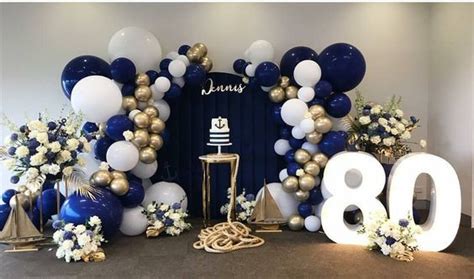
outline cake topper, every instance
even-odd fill
[[[217,118],[212,118],[211,122],[210,137],[209,143],[206,144],[209,146],[217,146],[218,150],[218,154],[222,154],[221,151],[222,146],[229,146],[233,144],[230,141],[230,130],[228,124],[228,120],[220,116]]]

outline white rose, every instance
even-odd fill
[[[396,124],[395,127],[399,132],[401,132],[405,131],[405,125],[399,122],[399,123]]]
[[[411,133],[408,131],[404,131],[400,136],[400,138],[406,140],[411,138]]]
[[[48,127],[44,123],[39,120],[32,120],[34,121],[30,121],[27,125],[28,129],[31,131],[46,132],[48,131]]]
[[[66,239],[68,240],[63,241],[62,245],[63,249],[68,250],[70,250],[72,247],[73,249],[74,243],[72,240]]]
[[[89,221],[89,225],[92,226],[96,226],[101,225],[101,221],[99,217],[97,216],[92,216]]]
[[[80,261],[82,258],[82,254],[83,256],[82,250],[79,249],[75,249],[72,253],[72,257],[74,260],[75,261]]]
[[[359,118],[359,123],[362,125],[366,125],[370,123],[371,121],[369,116],[363,116]]]
[[[64,231],[72,231],[74,229],[74,225],[71,223],[69,223],[64,226]]]
[[[394,124],[398,123],[398,119],[397,121],[394,117],[390,117],[389,122],[389,123],[394,125]]]
[[[81,225],[76,226],[75,230],[74,228],[74,233],[77,234],[83,234],[81,233],[85,232],[86,228],[84,225],[80,224]]]
[[[46,175],[49,174],[49,165],[47,164],[40,166],[40,171],[41,173]]]
[[[392,128],[390,132],[391,132],[392,135],[398,135],[399,131],[397,129],[393,128]]]
[[[153,204],[149,204],[147,207],[147,211],[151,213],[152,213],[156,212],[156,208]]]
[[[46,154],[47,152],[47,148],[44,146],[40,146],[36,148],[36,151],[39,153]]]
[[[37,141],[42,144],[47,144],[49,142],[48,139],[48,134],[45,132],[41,132],[36,135],[36,137]]]
[[[395,110],[395,115],[398,117],[403,117],[404,113],[402,110],[398,109]]]
[[[169,216],[169,218],[175,221],[180,220],[181,217],[180,214],[176,213],[171,213]]]
[[[381,140],[380,136],[372,136],[370,139],[371,142],[375,144],[377,144],[381,142]]]
[[[385,244],[384,244],[381,246],[381,250],[384,255],[388,255],[390,254],[392,250],[391,247]]]
[[[36,178],[39,174],[39,170],[36,168],[28,168],[28,171],[27,169],[26,174],[27,180],[31,180]]]
[[[33,166],[39,166],[45,163],[46,162],[46,158],[45,158],[44,154],[40,153],[34,154],[36,155],[31,156],[30,160],[30,164]]]
[[[162,204],[159,209],[162,211],[166,211],[169,210],[169,205],[165,204]]]
[[[80,142],[76,139],[72,138],[74,139],[69,139],[66,141],[67,147],[67,148],[69,151],[73,151],[77,149],[79,145]]]
[[[75,133],[76,132],[76,128],[72,125],[67,125],[65,128],[65,130],[66,134],[71,135]]]
[[[393,137],[390,137],[383,139],[383,144],[387,146],[392,146],[395,142],[395,138]]]
[[[70,151],[66,150],[62,150],[59,154],[58,160],[57,158],[58,163],[62,163],[70,161],[72,159]]]
[[[22,158],[26,157],[29,153],[29,149],[25,146],[21,146],[16,149],[15,154],[18,158]]]
[[[52,152],[56,153],[60,151],[61,149],[61,144],[59,142],[55,141],[56,142],[53,142],[49,144],[49,148],[50,148]]]
[[[90,242],[91,240],[90,236],[89,236],[86,234],[81,234],[79,235],[77,240],[79,245],[82,246],[83,246]]]
[[[383,126],[386,126],[388,123],[387,119],[383,118],[379,118],[378,121],[379,124]]]
[[[64,168],[63,172],[64,176],[69,176],[71,175],[73,171],[73,167],[69,166],[69,167]]]
[[[56,252],[56,257],[59,259],[63,258],[65,256],[65,252],[63,248],[62,247],[58,247],[57,251]]]

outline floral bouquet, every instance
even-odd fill
[[[246,194],[245,189],[243,189],[243,191],[240,195],[236,197],[236,216],[237,220],[242,221],[247,221],[251,216],[256,205],[256,200],[254,195],[252,194]],[[225,203],[220,209],[220,211],[222,215],[226,215],[228,213],[229,207],[229,203]],[[228,188],[227,193],[227,197],[229,201],[231,197],[231,188]]]
[[[404,118],[404,112],[400,109],[401,97],[397,98],[393,96],[390,101],[383,106],[365,101],[364,97],[359,93],[357,94],[355,105],[357,115],[351,122],[349,144],[353,145],[358,150],[363,150],[378,156],[382,162],[382,158],[397,159],[411,152],[410,144],[414,143],[408,141],[412,135],[412,131],[418,127],[419,119],[413,116],[408,119]],[[422,148],[426,148],[426,140],[420,140],[419,144]]]
[[[367,222],[364,222],[359,232],[365,234],[369,239],[368,248],[371,250],[376,249],[380,249],[383,254],[402,261],[413,261],[413,252],[417,250],[417,241],[416,236],[421,233],[422,230],[420,226],[416,225],[410,216],[406,219],[400,219],[398,222],[388,219],[384,212],[373,212],[369,217]]]
[[[71,223],[65,224],[63,221],[57,220],[53,223],[53,228],[57,230],[53,235],[53,240],[58,246],[56,253],[56,257],[61,260],[63,257],[68,264],[71,260],[77,261],[84,260],[85,262],[96,261],[96,262],[105,260],[105,255],[103,251],[100,247],[102,243],[106,242],[102,234],[102,227],[100,217],[94,216],[87,221],[85,225],[75,225]]]
[[[185,219],[189,216],[186,212],[182,207],[182,201],[175,203],[171,205],[162,203],[158,204],[158,203],[154,201],[146,207],[142,212],[147,218],[149,226],[146,231],[147,237],[157,237],[162,232],[172,236],[177,236],[186,230],[191,229],[191,224],[186,222]]]

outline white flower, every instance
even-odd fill
[[[419,144],[423,149],[426,148],[427,144],[426,140],[423,139],[419,141]]]
[[[81,260],[83,252],[82,254],[82,251],[79,249],[75,249],[72,253],[72,259],[73,257],[74,261],[77,261]]]
[[[370,139],[371,142],[375,144],[377,144],[381,142],[381,140],[380,136],[372,136]]]
[[[49,167],[49,171],[48,169],[49,174],[55,175],[59,173],[60,172],[60,168],[59,165],[55,164],[51,164]]]
[[[169,216],[170,219],[174,221],[180,220],[181,219],[181,215],[177,213],[171,213]]]
[[[3,162],[4,166],[8,169],[13,169],[16,165],[16,160],[14,159],[8,159],[4,161]]]
[[[21,146],[16,149],[15,154],[18,158],[22,158],[26,157],[29,153],[29,149],[25,146]]]
[[[80,157],[78,158],[77,159],[77,165],[81,166],[81,167],[85,166],[86,163],[84,158]]]
[[[31,156],[30,160],[30,164],[33,166],[39,166],[45,163],[46,162],[46,158],[45,158],[44,154],[40,153],[34,154],[36,155]]]
[[[62,150],[59,154],[57,161],[59,164],[67,162],[71,160],[72,160],[71,153],[70,151],[66,150]]]
[[[411,133],[408,131],[404,131],[400,136],[400,138],[406,140],[411,138]]]
[[[163,204],[158,208],[162,211],[168,211],[169,209],[169,205],[167,204]]]
[[[53,241],[56,243],[58,243],[63,240],[64,232],[63,230],[56,230],[58,231],[54,232],[53,237]]]
[[[398,109],[396,109],[395,112],[395,116],[399,117],[403,117],[404,113],[402,110]]]
[[[47,144],[49,142],[48,139],[48,134],[45,132],[41,132],[36,135],[36,137],[37,141],[42,144]]]
[[[123,135],[126,141],[131,141],[134,137],[134,135],[132,131],[128,130],[124,132],[123,131]]]
[[[67,148],[69,151],[73,151],[77,149],[79,145],[80,142],[76,139],[72,138],[73,139],[68,139],[67,142],[66,140]]]
[[[64,167],[63,172],[64,176],[69,176],[71,175],[73,171],[73,167],[70,166],[65,168]]]
[[[36,148],[36,151],[39,153],[46,154],[47,152],[47,148],[44,146],[40,146]]]
[[[70,223],[66,224],[64,227],[64,231],[72,231],[74,228],[74,224]]]
[[[152,213],[156,212],[156,208],[153,204],[149,204],[147,207],[147,211],[151,213]]]
[[[99,168],[101,170],[107,170],[108,172],[109,168],[109,164],[105,162],[101,162]]]
[[[359,119],[359,123],[362,125],[366,125],[370,123],[371,121],[369,116],[361,116]]]
[[[61,144],[59,142],[55,141],[55,142],[50,143],[48,147],[50,148],[53,153],[56,153],[60,151],[61,149]]]
[[[398,121],[398,120],[393,117],[390,117],[389,119],[389,123],[393,125],[394,125],[399,122]]]
[[[78,243],[80,246],[84,246],[88,243],[91,242],[91,239],[89,235],[85,234],[80,234],[77,239]]]
[[[32,180],[36,178],[39,174],[39,170],[36,168],[28,168],[28,171],[27,169],[26,174],[27,180]]]
[[[64,129],[66,133],[66,134],[71,135],[75,133],[76,131],[76,127],[72,125],[67,125],[67,127],[66,125]]]
[[[73,241],[68,239],[69,240],[64,240],[61,246],[62,246],[64,250],[69,250],[74,247],[74,243]]]
[[[64,249],[60,246],[60,248],[59,246],[56,252],[56,256],[59,260],[60,259],[65,257],[65,253]]]
[[[395,128],[400,132],[406,131],[405,130],[405,125],[399,122],[395,125]]]
[[[28,123],[27,126],[30,131],[34,131],[35,130],[39,132],[46,132],[48,131],[48,127],[44,123],[39,120],[33,120]]]
[[[81,233],[85,232],[86,228],[84,225],[80,224],[81,225],[76,226],[75,230],[74,228],[74,233],[77,234],[83,234]]]
[[[390,254],[392,250],[390,246],[385,244],[384,243],[381,247],[381,250],[384,255],[388,255]]]
[[[395,144],[395,138],[393,137],[389,137],[384,139],[383,140],[383,144],[387,146],[393,146],[391,145]]]
[[[41,173],[46,175],[49,174],[49,165],[47,164],[43,164],[45,165],[40,166],[40,171]]]
[[[392,135],[398,135],[399,131],[397,129],[393,128],[392,128],[390,132],[391,132]]]
[[[379,124],[383,126],[389,125],[388,124],[388,123],[387,119],[383,118],[379,118],[378,121]]]
[[[99,217],[97,216],[92,216],[89,221],[89,225],[92,226],[97,226],[101,225],[101,221]]]
[[[377,114],[381,113],[381,112],[383,108],[381,105],[376,105],[373,107],[372,108],[370,112],[372,114]]]
[[[296,174],[299,178],[299,176],[303,176],[305,173],[303,169],[298,169],[296,172]]]

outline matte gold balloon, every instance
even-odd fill
[[[137,100],[142,102],[146,102],[151,98],[152,94],[150,87],[144,85],[140,85],[135,89],[134,94]]]
[[[320,172],[320,168],[317,162],[313,161],[308,161],[304,166],[304,171],[309,174],[313,176],[317,176]]]
[[[141,73],[137,75],[135,81],[136,85],[141,86],[139,85],[149,86],[150,84],[150,79],[148,75],[144,73]]]
[[[99,170],[95,172],[94,172],[91,177],[90,179],[90,183],[95,186],[105,187],[106,186],[110,184],[113,178],[110,172],[105,170]]]
[[[162,132],[165,128],[165,122],[158,118],[152,118],[149,127],[149,131],[153,133],[158,134]]]
[[[287,178],[283,180],[282,185],[282,187],[284,191],[289,193],[296,192],[298,189],[298,178],[297,178],[293,176],[288,176]]]
[[[288,86],[285,90],[286,98],[289,99],[297,98],[298,88],[294,86]]]
[[[279,86],[283,88],[287,88],[290,84],[290,79],[286,76],[282,76],[281,78],[280,76],[279,82]]]
[[[113,193],[118,196],[122,196],[126,194],[129,190],[129,183],[127,179],[121,178],[114,178],[110,184],[110,188]]]
[[[309,174],[305,174],[299,177],[299,188],[304,191],[309,191],[313,189],[316,185],[316,182],[315,177]]]
[[[133,120],[135,125],[140,128],[147,128],[150,124],[150,117],[146,114],[142,112],[139,112],[135,114]]]
[[[17,193],[17,194],[11,197],[9,203],[9,204],[11,208],[15,208],[16,206],[16,202],[18,201],[19,206],[24,207],[22,208],[26,211],[29,210],[30,206],[30,198],[24,194],[22,193]]]
[[[137,108],[138,104],[138,103],[137,99],[133,96],[124,96],[122,99],[122,108],[128,111],[131,111]]]
[[[143,109],[143,112],[149,116],[150,118],[159,117],[159,112],[157,108],[153,106],[148,106]]]
[[[195,44],[194,44],[192,48],[196,50],[201,56],[202,57],[206,56],[208,52],[207,46],[205,44],[201,43],[197,43]]]
[[[134,138],[131,142],[137,146],[139,148],[145,147],[145,146],[149,145],[150,141],[150,136],[147,130],[145,129],[136,129],[134,133]]]
[[[310,194],[308,191],[298,190],[295,194],[296,199],[301,202],[303,202],[307,200],[309,198]]]
[[[285,100],[285,90],[281,87],[273,87],[269,92],[269,97],[272,102],[279,103]]]
[[[127,179],[127,177],[125,173],[121,171],[112,171],[111,174],[113,179],[121,178],[126,179]]]
[[[307,151],[303,149],[298,149],[295,153],[294,158],[296,162],[300,164],[304,164],[310,160],[311,158],[311,154]]]
[[[139,155],[140,161],[146,164],[148,164],[152,163],[156,160],[157,156],[155,149],[152,149],[154,148],[148,146],[141,149],[140,148]]]
[[[160,135],[156,134],[151,134],[150,137],[150,141],[149,145],[157,151],[160,150],[164,143],[162,137]]]
[[[323,116],[316,119],[314,122],[315,131],[319,132],[320,133],[325,133],[329,132],[332,128],[332,121],[327,117]]]
[[[204,68],[206,72],[208,72],[212,69],[213,65],[213,61],[209,58],[206,56],[207,57],[202,57],[200,60],[200,65]]]
[[[325,110],[322,106],[318,105],[312,105],[308,110],[311,115],[312,115],[312,119],[315,120],[320,117],[321,117],[325,116]]]
[[[326,166],[328,159],[328,157],[322,153],[317,153],[313,155],[312,160],[316,162],[319,166],[320,168],[324,168]]]
[[[186,56],[190,62],[194,62],[195,63],[199,62],[202,57],[198,51],[195,49],[191,48],[187,51]]]
[[[321,141],[322,137],[322,134],[316,131],[314,131],[305,135],[307,136],[305,137],[308,142],[312,144],[317,144]]]
[[[290,216],[288,220],[288,227],[293,231],[297,231],[301,230],[304,226],[304,218],[299,215],[295,214],[295,215]]]

